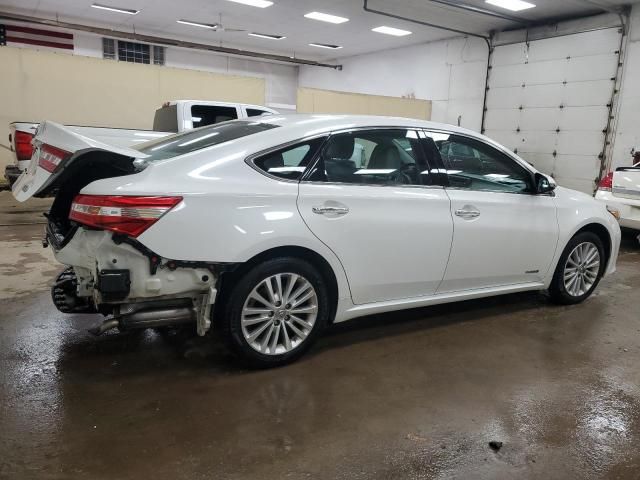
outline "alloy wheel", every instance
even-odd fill
[[[584,242],[577,245],[571,252],[567,258],[564,269],[564,287],[568,294],[574,297],[579,297],[585,294],[590,290],[597,280],[600,268],[600,253],[596,245],[590,242]]]
[[[244,339],[253,349],[262,354],[269,355],[278,355],[288,353],[304,342],[311,332],[316,321],[318,310],[318,299],[317,294],[312,284],[302,276],[294,273],[279,273],[266,278],[257,284],[245,300],[241,316],[241,326]]]

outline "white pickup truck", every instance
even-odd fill
[[[229,120],[279,113],[275,110],[258,105],[209,101],[187,100],[168,101],[155,111],[153,126],[153,130],[139,130],[103,127],[75,126],[68,126],[73,132],[113,146],[127,147],[178,132]],[[11,186],[29,164],[33,151],[31,143],[35,135],[38,124],[29,122],[14,122],[9,125],[10,131],[9,138],[10,148],[15,154],[14,163],[9,165],[5,169],[5,177]]]

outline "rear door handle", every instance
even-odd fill
[[[472,219],[476,218],[480,216],[480,212],[478,210],[466,208],[461,209],[455,210],[455,215],[464,219]]]
[[[313,213],[321,215],[344,215],[350,212],[348,207],[324,206],[313,206],[312,209]]]

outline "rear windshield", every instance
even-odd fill
[[[204,127],[172,135],[138,145],[134,148],[143,153],[150,156],[144,159],[151,162],[178,156],[240,138],[272,129],[278,126],[268,123],[264,123],[244,121],[232,121]]]
[[[177,105],[170,105],[157,109],[154,116],[153,130],[161,132],[178,132]]]

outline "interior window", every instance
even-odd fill
[[[427,134],[434,142],[446,168],[449,185],[456,188],[464,188],[483,191],[500,191],[516,193],[524,193],[533,191],[532,176],[527,170],[505,154],[478,140],[459,135],[433,132]]]
[[[274,176],[285,179],[294,180],[299,180],[320,146],[323,142],[325,138],[318,138],[313,140],[284,148],[264,155],[256,158],[253,162],[256,167]]]
[[[319,181],[361,184],[400,185],[424,185],[430,183],[428,172],[421,172],[416,163],[416,153],[419,146],[417,132],[410,130],[371,130],[332,135],[323,150],[320,160],[309,177],[310,181]]]
[[[248,117],[260,116],[262,115],[269,114],[271,113],[263,110],[247,108],[246,111]]]
[[[191,109],[192,120],[194,128],[210,125],[226,121],[233,120],[238,118],[236,108],[231,106],[193,105]]]

